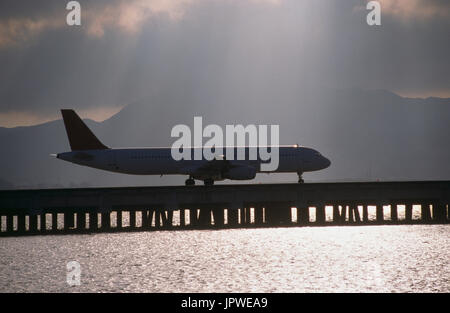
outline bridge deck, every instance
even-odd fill
[[[413,182],[361,182],[339,183],[275,184],[255,184],[199,186],[136,187],[26,190],[10,190],[0,191],[1,235],[14,235],[71,232],[124,231],[136,229],[136,213],[139,217],[140,229],[202,228],[287,226],[300,225],[410,223],[445,223],[449,222],[450,181],[415,181]],[[420,219],[414,219],[412,215],[413,205],[420,205]],[[404,219],[398,217],[398,205],[404,208]],[[371,220],[368,207],[375,207],[375,218]],[[128,214],[128,227],[123,226],[123,212]],[[385,218],[385,206],[390,206],[390,219]],[[331,221],[327,218],[326,208],[333,211]],[[315,218],[313,222],[309,213],[315,213]],[[58,222],[58,215],[62,215],[63,222]],[[116,223],[111,224],[112,212]],[[174,213],[177,220],[174,224]]]

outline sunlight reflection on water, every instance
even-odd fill
[[[450,241],[449,237],[450,225],[405,225],[399,226],[317,227],[225,230],[213,231],[171,231],[83,235],[43,236],[0,239],[0,292],[35,291],[55,292],[64,291],[82,291],[183,292],[450,292]],[[66,263],[73,260],[81,264],[81,286],[69,287],[66,282]]]

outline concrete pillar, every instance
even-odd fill
[[[133,210],[129,212],[129,216],[130,228],[135,228],[136,226],[136,211]]]
[[[58,221],[57,216],[58,216],[56,212],[52,212],[52,228],[51,226],[52,231],[57,231],[58,227]]]
[[[340,224],[342,220],[339,205],[334,204],[333,207],[333,223],[338,224]],[[345,211],[344,212],[345,214]]]
[[[162,209],[159,212],[161,220],[161,227],[166,227],[168,222],[167,221],[167,211],[166,211]]]
[[[259,205],[254,207],[254,223],[257,225],[262,225],[264,221],[264,214],[263,207]]]
[[[180,226],[182,227],[186,226],[185,214],[185,210],[183,209],[179,209],[180,219]]]
[[[14,225],[13,227],[14,219],[14,215],[10,214],[9,213],[6,217],[6,224],[7,222],[6,228],[7,226],[6,230],[8,233],[12,233],[14,230]]]
[[[18,215],[18,232],[23,233],[26,231],[25,219],[25,215],[22,213]]]
[[[285,206],[277,204],[278,205],[271,204],[265,205],[266,223],[273,226],[291,224],[291,209],[289,205],[285,205]]]
[[[437,223],[445,223],[446,221],[446,208],[444,204],[438,203],[433,203],[433,220]]]
[[[173,224],[173,211],[171,210],[167,210],[160,209],[162,210],[158,210],[159,214],[156,215],[160,217],[162,223],[161,226],[165,228],[171,228]]]
[[[155,214],[155,210],[152,208],[147,210],[147,216],[148,228],[152,228],[153,226],[153,221]]]
[[[347,216],[349,217],[349,222],[350,220],[350,215],[349,206],[345,205],[341,205],[340,208],[338,207],[335,209],[337,210],[332,213],[336,214],[336,223],[343,224],[346,222]]]
[[[341,213],[340,215],[341,219],[341,223],[344,224],[347,220],[347,216],[348,218],[349,223],[351,220],[349,206],[347,205],[342,205],[341,208]]]
[[[106,212],[101,213],[101,228],[107,230],[109,230],[111,226],[110,213],[110,211]]]
[[[308,206],[305,206],[301,207],[297,207],[297,211],[298,223],[302,225],[310,224],[309,223],[310,219],[309,208]]]
[[[153,209],[148,210],[148,219],[149,227],[153,227],[153,221],[155,218],[155,228],[156,226],[156,210],[152,208]]]
[[[351,205],[346,205],[344,206],[343,207],[343,213],[341,217],[343,218],[343,223],[348,222],[353,222],[353,213],[351,209]]]
[[[161,224],[161,228],[166,227],[167,223],[167,212],[165,210],[161,209],[160,211],[159,209],[159,213]]]
[[[244,223],[246,224],[250,224],[251,222],[251,208],[249,207],[245,207],[244,210],[244,218],[245,216]]]
[[[86,215],[85,211],[78,211],[77,214],[77,230],[78,230],[82,231],[86,229]]]
[[[325,224],[326,219],[325,212],[325,206],[323,205],[317,205],[316,208],[316,223],[319,224]]]
[[[150,228],[151,225],[150,224],[151,221],[149,221],[149,211],[147,210],[141,210],[142,222],[142,226],[140,226],[144,229],[146,229]]]
[[[197,219],[198,213],[196,208],[190,208],[189,210],[190,222],[190,226],[192,227],[197,225],[197,223],[198,217]]]
[[[405,206],[405,220],[407,221],[411,221],[412,219],[412,211],[413,207],[412,203],[407,203]]]
[[[240,223],[243,225],[247,224],[247,209],[246,207],[242,207],[241,209],[240,207]]]
[[[352,222],[359,223],[361,222],[361,220],[357,204],[351,204],[349,207],[349,216],[351,216],[352,220]]]
[[[89,215],[89,228],[90,230],[94,230],[98,229],[98,214],[96,210],[94,212],[90,212]]]
[[[173,225],[173,210],[167,210],[167,227],[171,228]]]
[[[220,207],[217,207],[213,209],[214,226],[217,227],[222,227],[224,224],[224,208]]]
[[[398,220],[398,209],[397,204],[392,204],[390,205],[391,209],[391,221],[397,222]]]
[[[227,213],[227,218],[229,227],[230,226],[235,226],[239,225],[238,212],[239,209],[237,208],[228,208]]]
[[[119,209],[117,211],[117,224],[116,222],[117,226],[116,225],[117,229],[122,229],[123,227],[123,222],[122,211],[123,210]]]
[[[277,215],[277,207],[269,206],[270,205],[266,205],[264,206],[265,210],[265,218],[266,224],[274,226],[274,225],[278,225],[280,221],[280,219]]]
[[[152,209],[148,209],[147,212],[147,218],[146,216],[147,224],[147,228],[149,229],[153,227],[154,210]]]
[[[360,223],[361,221],[361,217],[359,211],[358,205],[355,205],[354,208],[354,216],[355,222]]]
[[[157,210],[156,208],[154,212],[155,220],[155,228],[161,228],[163,224],[161,213],[161,209],[157,208]]]
[[[198,224],[204,227],[210,227],[212,223],[211,220],[211,209],[207,208],[201,208],[200,211],[199,219]]]
[[[369,221],[368,214],[368,205],[363,205],[363,222],[367,222]]]
[[[148,224],[147,221],[148,217],[147,212],[146,210],[140,210],[141,214],[141,228],[144,229],[145,229],[147,224]]]
[[[45,232],[46,230],[46,214],[45,212],[41,212],[40,217],[40,230],[41,232]]]
[[[430,211],[429,204],[423,203],[421,203],[421,221],[423,222],[427,222],[431,221],[431,216]]]
[[[382,223],[384,221],[384,217],[383,206],[382,204],[377,204],[376,209],[376,220],[378,223]]]
[[[74,227],[75,221],[74,216],[74,212],[69,211],[65,211],[64,214],[64,229],[67,230]]]
[[[37,232],[38,216],[39,215],[34,214],[29,216],[29,231],[32,232]]]

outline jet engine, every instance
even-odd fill
[[[223,175],[224,178],[234,180],[249,180],[255,178],[256,174],[256,170],[254,167],[248,166],[238,166],[240,167],[235,167],[230,169],[226,172]]]

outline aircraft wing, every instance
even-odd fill
[[[195,176],[214,175],[218,175],[228,171],[231,168],[238,166],[225,159],[221,160],[213,159],[215,160],[207,161],[197,166],[185,168],[183,171],[187,174]]]

